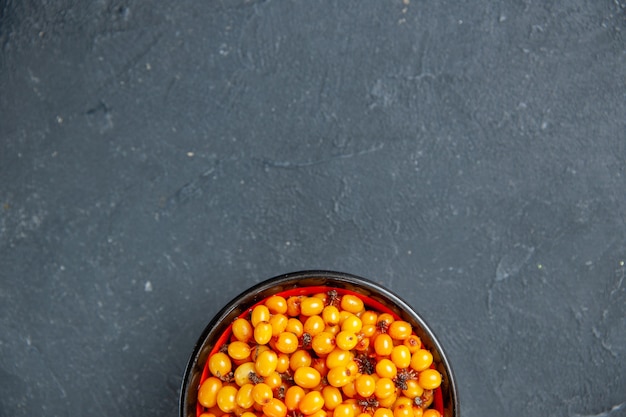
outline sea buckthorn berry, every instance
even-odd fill
[[[252,310],[251,317],[251,323],[254,328],[257,324],[261,322],[268,322],[270,318],[270,312],[267,306],[263,305],[258,305]]]
[[[335,342],[338,347],[344,350],[349,351],[355,348],[359,340],[358,339],[355,333],[347,331],[341,331],[336,335]]]
[[[374,342],[374,349],[377,355],[382,356],[389,356],[393,349],[393,340],[388,334],[382,333],[375,337]]]
[[[393,339],[400,340],[404,340],[411,335],[412,331],[412,327],[410,323],[402,320],[396,320],[389,325],[388,333]]]
[[[247,359],[250,355],[251,350],[248,344],[244,342],[238,341],[233,341],[228,346],[228,355],[232,358],[236,360],[242,360]]]
[[[322,409],[324,405],[324,400],[321,393],[318,391],[309,391],[299,403],[299,410],[305,415],[310,415]]]
[[[404,396],[399,396],[394,403],[392,407],[394,408],[399,406],[402,405],[407,405],[411,406],[413,405],[413,401],[409,398]]]
[[[416,351],[416,352],[412,354],[410,365],[412,369],[419,372],[429,368],[433,361],[433,356],[428,350],[424,349],[420,349]]]
[[[254,362],[245,362],[237,367],[234,371],[234,379],[236,384],[240,387],[251,382],[250,379],[250,374],[255,372],[255,367]]]
[[[361,331],[362,334],[366,337],[372,337],[376,332],[377,328],[375,324],[363,324]]]
[[[322,312],[322,317],[325,323],[332,326],[337,325],[339,322],[340,315],[337,307],[331,305],[324,307],[324,308]]]
[[[275,371],[266,377],[265,377],[263,382],[268,385],[272,390],[276,389],[281,386],[282,382],[282,378],[280,374]]]
[[[385,333],[387,332],[389,327],[394,320],[394,318],[391,314],[387,313],[380,313],[377,319],[377,323],[376,323],[378,328],[381,333]]]
[[[324,303],[325,306],[327,304],[328,298],[328,294],[326,293],[320,292],[322,293],[317,293],[312,296],[319,299]]]
[[[262,409],[263,413],[266,417],[285,417],[287,413],[287,409],[285,404],[281,400],[276,398],[272,398],[268,403],[264,405]]]
[[[294,371],[293,378],[295,383],[303,388],[308,389],[314,388],[319,384],[321,380],[321,376],[319,372],[315,369],[309,366],[306,366],[298,368]]]
[[[346,294],[342,296],[340,304],[341,308],[344,310],[355,314],[361,312],[364,308],[364,304],[362,300],[358,297],[350,294]]]
[[[212,375],[221,378],[226,376],[230,372],[232,368],[232,364],[230,359],[227,354],[222,352],[218,352],[209,357],[209,369]]]
[[[280,352],[289,354],[294,352],[298,349],[299,341],[297,337],[292,333],[288,332],[284,332],[279,334],[276,343],[276,349]]]
[[[351,399],[353,398],[357,395],[357,391],[355,385],[355,381],[350,381],[343,386],[342,385],[341,390],[344,396],[344,398]]]
[[[300,315],[301,313],[301,299],[304,297],[298,296],[292,296],[288,298],[287,299],[287,315],[291,317],[296,317]]]
[[[268,298],[264,303],[272,314],[285,314],[287,311],[287,302],[285,298],[281,296],[277,295],[273,295]]]
[[[359,366],[357,362],[353,359],[351,360],[350,360],[346,366],[349,371],[350,371],[351,375],[351,380],[353,380],[358,376],[359,372]]]
[[[246,320],[242,318],[238,318],[233,322],[232,327],[232,332],[236,339],[243,342],[248,342],[253,336],[253,328],[251,324]]]
[[[441,375],[437,370],[433,369],[427,369],[420,372],[418,376],[418,381],[419,385],[426,389],[432,390],[440,386],[442,380]]]
[[[279,353],[278,356],[278,360],[277,364],[276,371],[280,373],[284,373],[289,369],[290,365],[290,357],[288,354],[284,353]]]
[[[264,321],[257,324],[254,328],[254,339],[259,345],[263,345],[268,344],[272,337],[272,327],[270,323],[266,321]]]
[[[391,396],[379,400],[379,406],[392,409],[393,405],[397,399],[397,395],[395,391],[394,392]]]
[[[361,334],[357,334],[358,343],[357,344],[354,349],[360,352],[364,352],[368,350],[370,345],[370,339],[371,338],[365,337]]]
[[[346,366],[353,358],[353,354],[349,351],[344,350],[338,347],[337,347],[326,356],[325,360],[328,368],[334,368],[338,366]]]
[[[236,401],[237,389],[233,386],[226,385],[219,390],[217,394],[216,402],[219,409],[225,413],[228,413],[234,410],[237,406]]]
[[[313,358],[311,366],[319,372],[322,377],[326,377],[329,368],[326,364],[325,358]]]
[[[411,362],[412,356],[407,346],[402,345],[398,345],[393,348],[391,353],[390,358],[397,368],[408,368]]]
[[[385,377],[380,377],[376,382],[376,386],[374,394],[379,399],[383,399],[392,396],[395,392],[396,387],[392,379]]]
[[[413,417],[423,417],[423,410],[421,406],[414,406],[413,409]]]
[[[393,413],[390,409],[386,408],[380,408],[376,409],[373,415],[373,417],[393,417]]]
[[[369,310],[365,310],[360,316],[361,322],[362,320],[363,325],[375,325],[377,321],[378,315],[375,311]]]
[[[268,403],[273,397],[273,392],[271,388],[267,384],[263,383],[259,383],[254,386],[251,393],[254,400],[257,404],[264,405]]]
[[[348,315],[343,321],[341,325],[341,331],[348,331],[356,334],[361,331],[362,327],[362,323],[359,317],[353,314]]]
[[[216,377],[209,377],[202,383],[199,389],[198,394],[198,401],[203,407],[210,408],[216,405],[218,391],[222,388],[223,385],[221,380]]]
[[[279,313],[271,316],[268,322],[269,322],[272,327],[272,336],[276,337],[277,336],[284,332],[287,326],[288,320],[287,316]]]
[[[304,327],[302,323],[299,319],[295,318],[291,317],[293,318],[289,318],[285,331],[290,332],[294,334],[298,337],[302,336],[304,332]]]
[[[293,411],[297,409],[300,402],[304,397],[306,393],[303,388],[297,385],[295,385],[288,388],[285,394],[285,405],[289,411]]]
[[[309,316],[304,323],[304,332],[310,334],[308,335],[314,336],[323,331],[325,327],[325,324],[321,316],[317,315]]]
[[[334,410],[338,405],[342,403],[343,399],[342,394],[339,388],[328,385],[322,389],[322,395],[324,399],[325,408],[328,410]]]
[[[319,355],[324,355],[330,353],[335,347],[335,339],[333,335],[329,333],[325,332],[321,332],[314,336],[311,343],[311,348]]]
[[[390,360],[386,358],[383,358],[378,361],[376,365],[376,373],[381,377],[394,378],[397,373],[397,368],[395,364]]]
[[[199,417],[218,417],[215,414],[207,412],[204,412],[200,414]]]
[[[354,316],[354,314],[345,310],[339,310],[339,320],[338,324],[341,326],[347,317]]]
[[[255,362],[255,369],[257,374],[262,377],[266,377],[276,370],[278,359],[276,352],[269,350],[261,353]]]
[[[376,386],[376,382],[374,378],[370,375],[365,374],[357,377],[355,381],[355,387],[358,394],[363,397],[369,397],[374,394]]]
[[[409,351],[413,354],[414,353],[421,348],[421,339],[417,336],[412,334],[403,341],[403,344],[408,347]]]
[[[301,304],[301,314],[307,316],[320,315],[325,307],[322,299],[315,297],[307,297],[302,299]]]
[[[339,405],[333,410],[333,417],[355,417],[353,405],[343,403]]]
[[[333,386],[338,388],[342,387],[351,381],[352,373],[347,366],[338,366],[333,368],[329,369],[328,373],[326,377],[329,384]]]
[[[407,388],[402,390],[402,394],[407,397],[413,399],[422,395],[424,390],[423,389],[416,380],[410,379],[405,382]]]
[[[256,360],[262,352],[266,351],[270,349],[267,345],[259,345],[257,344],[251,348],[251,350],[250,359],[253,361],[257,361]]]
[[[254,405],[254,400],[252,396],[252,390],[255,385],[248,383],[240,387],[237,393],[236,398],[236,402],[238,406],[244,409],[248,409]]]
[[[441,417],[441,413],[438,410],[434,409],[428,409],[423,412],[423,417]]]
[[[324,331],[331,334],[336,336],[340,331],[341,330],[339,325],[326,325],[326,328],[325,326]]]
[[[309,417],[332,417],[332,414],[327,412],[324,408],[321,409],[308,416]]]
[[[413,417],[413,406],[410,404],[402,404],[398,405],[393,408],[393,413],[394,417]]]
[[[291,356],[289,362],[289,368],[294,371],[301,367],[306,367],[310,366],[312,362],[312,358],[310,354],[307,350],[302,350],[302,349],[294,352]]]

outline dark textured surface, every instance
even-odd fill
[[[359,274],[384,284],[416,308],[440,337],[457,374],[463,416],[626,416],[626,4],[623,0],[513,1],[198,1],[0,1],[0,416],[176,415],[179,384],[194,341],[213,314],[245,287],[280,273],[309,268],[334,269]]]

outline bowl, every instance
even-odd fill
[[[197,417],[200,409],[197,400],[199,386],[208,373],[206,364],[209,356],[228,339],[231,323],[238,317],[244,315],[256,305],[272,295],[280,294],[286,297],[293,295],[310,295],[335,289],[339,294],[352,293],[364,299],[366,306],[382,312],[388,312],[411,324],[416,335],[421,338],[423,345],[433,354],[433,367],[442,374],[442,385],[435,390],[433,405],[445,417],[455,417],[460,415],[457,390],[452,369],[440,343],[431,329],[420,315],[398,296],[377,283],[355,275],[340,272],[316,270],[290,273],[271,278],[249,288],[229,302],[216,314],[203,331],[194,347],[185,370],[180,393],[179,408],[179,417]]]

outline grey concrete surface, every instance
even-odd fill
[[[192,345],[213,314],[246,287],[284,272],[316,268],[350,272],[378,281],[413,305],[441,339],[458,378],[462,416],[626,416],[626,4],[623,0],[507,1],[256,1],[34,1],[0,0],[0,416],[177,415],[178,390]]]

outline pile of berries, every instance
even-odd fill
[[[310,295],[272,295],[232,322],[226,342],[215,347],[206,364],[204,376],[198,391],[198,417],[441,417],[440,411],[432,407],[434,395],[439,389],[442,377],[432,366],[433,357],[413,331],[411,324],[381,309],[372,308],[366,297],[340,290],[332,289]]]

